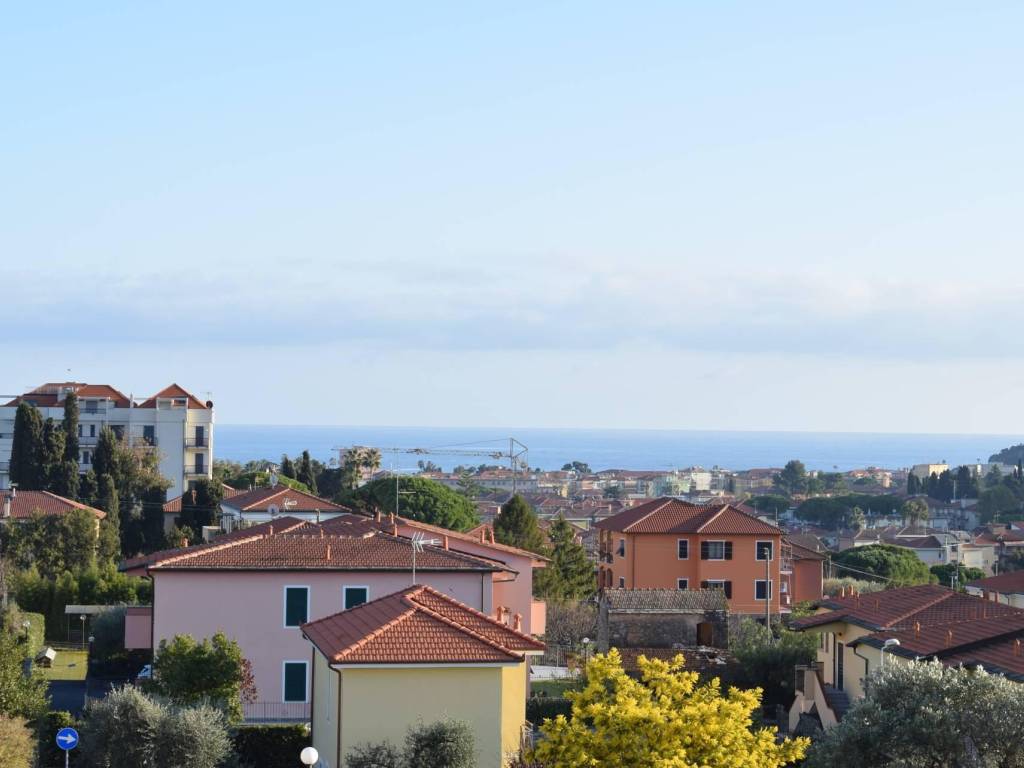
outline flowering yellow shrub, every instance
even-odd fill
[[[549,768],[774,768],[801,760],[809,744],[807,739],[788,739],[777,743],[775,728],[752,730],[752,713],[759,708],[761,691],[732,688],[723,694],[718,678],[699,686],[697,673],[684,672],[681,654],[672,663],[640,657],[641,680],[633,680],[623,671],[619,654],[614,648],[606,655],[596,655],[587,666],[587,685],[582,691],[566,694],[572,701],[572,720],[560,715],[541,726],[543,736],[530,757]]]

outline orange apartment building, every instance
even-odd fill
[[[595,523],[600,532],[599,586],[603,588],[647,589],[723,589],[733,613],[763,615],[769,600],[772,613],[788,610],[799,601],[821,599],[824,556],[785,541],[781,529],[730,505],[699,505],[667,497],[650,501]]]

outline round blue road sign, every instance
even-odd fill
[[[67,727],[60,729],[56,735],[56,742],[59,748],[66,751],[73,749],[77,746],[79,740],[79,736],[77,732],[74,728]]]

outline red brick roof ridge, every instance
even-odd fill
[[[672,502],[671,498],[665,497],[667,498],[660,499],[661,503],[653,506],[651,510],[635,520],[631,522],[624,527],[623,532],[628,532],[632,528],[645,520],[668,505]]]
[[[207,544],[195,547],[185,548],[189,551],[183,552],[178,555],[159,560],[151,564],[150,567],[158,567],[177,562],[199,554],[207,554],[264,538],[274,534],[267,534],[262,532],[249,537],[242,537],[219,543],[215,541]]]
[[[374,630],[334,654],[332,660],[337,662],[342,660],[344,656],[352,654],[389,629],[403,621],[416,612],[416,607],[410,605],[408,609],[392,619],[384,623]],[[384,600],[401,593],[393,593],[378,600]],[[348,610],[357,610],[363,606],[358,606],[357,608]],[[364,605],[369,605],[373,603],[368,603]]]
[[[412,594],[405,595],[403,599],[416,605],[418,610],[439,621],[478,640],[507,655],[517,660],[521,658],[516,652],[462,624],[429,608],[413,599],[413,595],[428,589],[424,584],[421,589]],[[512,629],[505,626],[504,629]],[[491,621],[489,617],[484,617]]]
[[[703,529],[712,523],[716,519],[725,513],[729,509],[729,505],[727,504],[722,506],[707,519],[698,526],[695,532],[699,533],[703,531]],[[738,509],[736,510],[744,514],[748,514]]]

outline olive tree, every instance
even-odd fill
[[[892,663],[872,673],[866,682],[866,695],[850,708],[840,723],[830,730],[811,750],[806,764],[810,768],[1024,768],[1024,686],[984,671],[945,666],[938,661],[912,663]]]

